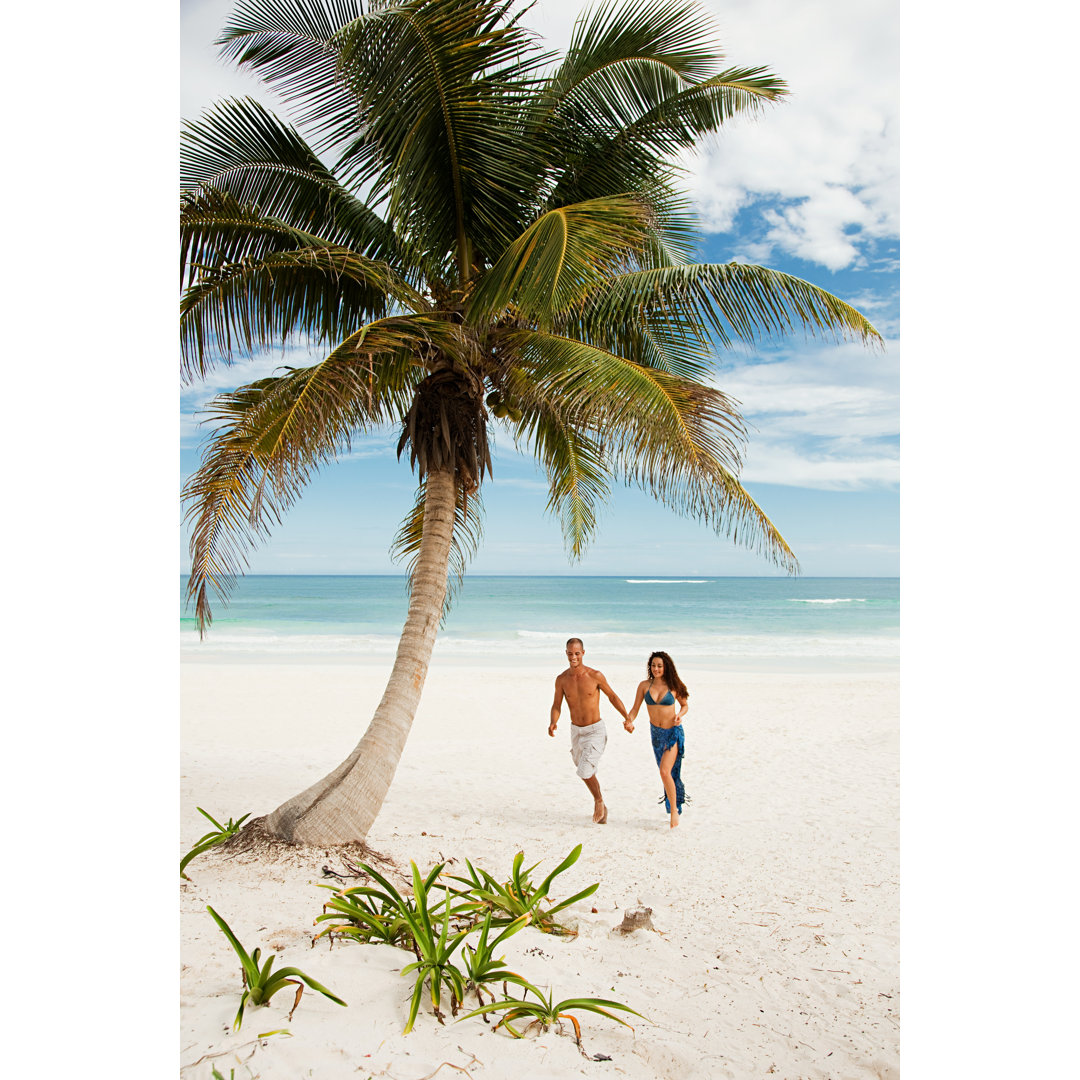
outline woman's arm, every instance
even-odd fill
[[[681,724],[683,718],[688,711],[688,698],[676,696],[676,700],[678,701],[679,707],[674,719],[674,723],[677,725]]]

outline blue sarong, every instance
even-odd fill
[[[666,729],[650,724],[652,744],[657,765],[659,766],[663,754],[673,746],[678,746],[678,752],[671,770],[671,774],[676,793],[677,810],[680,815],[686,798],[684,786],[681,779],[681,766],[685,751],[685,730],[681,724]],[[670,813],[670,802],[665,792],[663,799],[666,812]]]

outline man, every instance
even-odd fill
[[[584,647],[580,638],[571,638],[565,643],[569,668],[556,677],[554,700],[550,711],[549,736],[554,737],[564,698],[569,708],[571,721],[571,754],[579,777],[583,780],[594,799],[593,823],[606,824],[607,810],[596,775],[596,770],[607,741],[606,729],[599,712],[599,692],[603,691],[612,704],[624,718],[624,728],[630,732],[632,725],[626,709],[601,672],[583,665]]]

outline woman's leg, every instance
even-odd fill
[[[664,752],[660,759],[659,770],[670,809],[670,828],[678,827],[679,819],[676,790],[671,771],[678,755],[679,746],[673,745]]]
[[[681,733],[677,743],[678,753],[671,769],[671,774],[676,793],[676,797],[680,814],[685,797],[684,787],[681,778],[681,767],[685,750],[685,735]]]

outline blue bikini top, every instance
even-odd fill
[[[646,690],[644,697],[645,702],[650,705],[671,705],[675,704],[675,698],[670,689],[667,693],[659,702],[654,701],[649,690]]]

